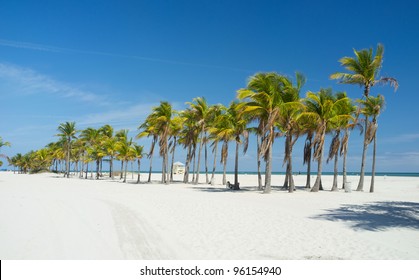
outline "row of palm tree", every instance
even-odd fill
[[[162,182],[167,184],[173,181],[173,163],[177,146],[181,145],[186,152],[184,182],[198,184],[203,156],[206,183],[213,183],[217,160],[218,146],[221,142],[221,157],[220,161],[223,166],[223,184],[226,184],[226,171],[229,143],[235,142],[234,182],[231,187],[239,190],[238,171],[240,145],[246,153],[250,132],[256,135],[257,153],[258,188],[265,193],[271,192],[271,184],[273,144],[280,137],[284,137],[285,147],[283,164],[287,170],[283,187],[292,193],[295,189],[292,166],[293,162],[293,148],[297,140],[302,136],[306,136],[304,148],[304,162],[307,166],[307,187],[311,187],[310,176],[312,159],[317,161],[317,178],[311,190],[317,192],[323,188],[321,179],[324,161],[325,140],[327,135],[333,135],[327,159],[334,161],[334,177],[332,190],[337,191],[338,157],[343,157],[343,188],[346,183],[346,161],[350,132],[355,126],[363,127],[364,139],[360,181],[357,190],[363,190],[366,152],[369,144],[374,141],[372,180],[370,190],[374,191],[377,119],[384,106],[384,98],[380,95],[374,97],[370,95],[371,88],[377,84],[389,83],[397,89],[397,80],[389,77],[379,77],[383,55],[383,46],[379,44],[374,56],[372,49],[355,51],[355,58],[345,57],[339,61],[350,73],[335,73],[329,76],[333,79],[338,79],[340,83],[361,85],[364,89],[362,98],[355,101],[347,97],[345,92],[332,93],[332,89],[321,89],[317,92],[308,92],[305,98],[300,97],[306,78],[300,73],[296,73],[295,79],[274,72],[258,73],[251,77],[246,87],[237,91],[237,100],[230,103],[228,107],[220,104],[209,105],[204,97],[198,97],[187,103],[188,107],[181,111],[174,110],[170,103],[165,101],[156,106],[140,126],[137,138],[148,137],[152,139],[148,155],[150,162],[148,182],[151,181],[154,151],[159,147],[159,155],[162,159]],[[110,167],[109,177],[113,178],[113,161],[118,158],[121,162],[121,177],[125,172],[125,182],[128,162],[137,159],[139,167],[143,149],[128,138],[128,131],[120,131],[114,135],[112,126],[106,125],[98,129],[88,128],[81,131],[79,135],[75,128],[75,122],[65,122],[58,127],[60,140],[47,146],[47,154],[51,155],[51,164],[64,161],[66,165],[64,175],[69,177],[71,161],[75,164],[76,169],[81,162],[81,174],[86,170],[86,179],[90,161],[96,162],[96,178],[99,179],[103,160],[108,160]],[[208,170],[208,145],[212,146],[214,160],[211,179]],[[262,179],[261,162],[265,163],[265,183]],[[171,154],[171,165],[168,164]]]
[[[66,122],[59,125],[58,132],[59,141],[48,144],[45,148],[36,151],[32,151],[24,155],[18,154],[9,159],[9,164],[18,168],[18,172],[26,173],[31,172],[37,172],[49,169],[56,172],[62,171],[65,177],[70,177],[71,166],[73,163],[73,171],[86,179],[88,178],[89,166],[92,162],[96,164],[96,180],[102,176],[102,165],[104,160],[109,161],[109,178],[114,179],[114,171],[113,164],[116,159],[122,162],[120,177],[126,183],[127,169],[129,162],[136,161],[139,169],[141,158],[145,155],[143,152],[143,147],[133,142],[132,138],[128,138],[128,130],[122,130],[115,133],[110,125],[105,125],[97,129],[90,127],[77,132],[75,122]],[[138,173],[137,184],[140,180],[140,174]],[[60,165],[62,170],[58,170]]]
[[[237,97],[238,101],[233,101],[227,108],[220,104],[208,105],[204,97],[199,97],[188,103],[189,108],[179,112],[174,111],[168,102],[161,102],[160,106],[155,107],[140,128],[140,136],[154,137],[149,155],[153,154],[154,146],[158,141],[163,162],[163,182],[169,182],[165,178],[168,155],[168,145],[176,145],[177,140],[187,151],[184,183],[189,182],[190,169],[192,164],[192,181],[197,184],[200,176],[202,151],[205,151],[205,163],[206,183],[209,183],[207,153],[207,145],[211,140],[214,154],[213,175],[215,171],[218,142],[222,141],[221,162],[224,166],[223,184],[225,184],[225,168],[228,155],[228,142],[236,141],[234,189],[238,189],[238,160],[239,146],[244,143],[244,153],[247,149],[247,142],[249,131],[257,135],[258,187],[266,192],[271,191],[272,155],[274,142],[277,137],[284,136],[285,140],[284,164],[286,168],[284,187],[293,192],[295,188],[292,169],[292,153],[294,144],[301,135],[307,135],[303,161],[308,165],[307,186],[310,186],[311,157],[318,162],[317,175],[312,191],[322,190],[321,176],[323,167],[324,147],[326,135],[333,134],[327,160],[334,160],[334,176],[332,191],[337,190],[338,159],[339,155],[343,157],[343,188],[347,183],[346,161],[350,131],[357,126],[362,127],[359,116],[364,115],[364,142],[360,181],[357,190],[363,190],[366,148],[372,141],[376,142],[377,117],[382,110],[384,103],[383,96],[373,97],[369,95],[371,87],[377,84],[389,83],[397,89],[398,81],[390,77],[379,77],[383,55],[383,46],[379,44],[374,56],[372,49],[355,51],[355,58],[344,57],[339,62],[351,73],[334,73],[330,77],[346,84],[356,84],[364,87],[363,99],[357,100],[358,106],[342,92],[333,94],[331,89],[321,89],[317,92],[308,92],[305,99],[300,97],[300,92],[306,80],[302,73],[297,73],[294,81],[289,77],[272,72],[268,73],[258,73],[250,78],[246,88],[238,90]],[[262,183],[261,168],[261,157],[265,162],[265,184]],[[373,179],[375,172],[375,145],[374,143],[373,166]],[[374,180],[372,180],[370,190],[374,191]]]

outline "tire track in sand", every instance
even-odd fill
[[[112,216],[113,217],[120,248],[122,253],[126,259],[176,259],[174,252],[152,227],[152,226],[143,219],[136,213],[124,205],[112,201],[108,201]]]

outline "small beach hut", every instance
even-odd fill
[[[185,165],[183,163],[179,162],[175,162],[173,165],[173,173],[176,174],[183,174],[185,171]]]

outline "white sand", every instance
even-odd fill
[[[311,193],[301,189],[291,194],[276,188],[269,194],[261,194],[255,189],[256,175],[240,175],[242,191],[230,191],[219,185],[212,187],[203,183],[196,186],[177,183],[171,185],[151,184],[123,184],[118,181],[66,179],[53,174],[28,175],[0,172],[0,259],[419,259],[419,178],[397,177],[376,177],[376,193],[369,194],[369,178],[367,177],[365,192],[329,192]],[[324,186],[330,190],[332,176],[323,176]],[[295,176],[296,185],[305,185],[305,175]],[[273,183],[281,186],[284,176],[273,176]],[[354,189],[358,178],[351,178]],[[217,183],[221,182],[221,176],[217,174]],[[228,180],[232,181],[233,176],[229,175]]]

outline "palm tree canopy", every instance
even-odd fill
[[[308,123],[317,123],[316,131],[316,135],[312,145],[315,149],[314,156],[317,160],[321,156],[323,148],[325,133],[335,128],[340,123],[354,118],[343,110],[350,100],[346,95],[333,95],[331,88],[327,89],[321,89],[318,93],[308,92],[304,102],[306,110],[298,116],[298,119],[304,119],[301,121]]]
[[[60,133],[56,135],[59,136],[65,137],[68,139],[76,138],[75,136],[77,132],[76,128],[75,127],[75,122],[64,122],[66,123],[61,123],[58,128],[58,130]]]
[[[198,97],[193,99],[193,102],[187,102],[187,103],[194,114],[195,118],[200,126],[205,126],[205,125],[208,120],[209,114],[209,110],[210,106],[207,103],[206,99],[203,97]]]
[[[1,136],[0,137],[0,148],[4,146],[6,146],[10,147],[11,145],[9,142],[5,141],[4,142]]]
[[[143,152],[144,148],[144,147],[140,145],[134,143],[132,146],[131,151],[133,155],[133,157],[137,159],[141,159],[144,155],[147,155]]]
[[[378,44],[378,45],[374,56],[372,48],[359,50],[354,50],[355,57],[342,57],[339,61],[344,68],[350,72],[348,73],[336,72],[330,76],[330,78],[340,80],[340,83],[349,84],[355,84],[369,88],[377,84],[389,84],[397,90],[398,86],[397,80],[391,77],[379,77],[380,71],[382,67],[384,48],[382,44]],[[363,94],[368,95],[368,90]]]
[[[369,96],[365,99],[358,99],[357,102],[362,105],[361,109],[361,113],[367,116],[373,116],[377,117],[384,109],[385,105],[385,101],[384,96],[383,96],[379,94],[377,97],[371,96]]]

